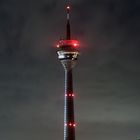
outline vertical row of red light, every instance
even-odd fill
[[[76,126],[75,122],[69,122],[64,124],[66,125],[64,126],[69,127],[75,127]],[[64,95],[66,96],[64,97],[68,98],[74,98],[75,94],[74,96],[74,93],[69,93]],[[73,100],[75,99],[71,99]]]

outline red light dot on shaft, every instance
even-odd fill
[[[77,124],[73,124],[74,128],[76,125]]]
[[[69,126],[72,126],[72,123],[70,123]]]

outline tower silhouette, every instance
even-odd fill
[[[64,140],[75,140],[75,126],[76,126],[74,118],[74,101],[73,84],[73,80],[72,71],[76,63],[77,59],[79,55],[79,51],[78,50],[79,44],[78,40],[75,40],[71,39],[70,19],[70,18],[70,6],[68,6],[66,7],[67,15],[66,34],[66,39],[60,39],[57,45],[58,51],[57,49],[58,58],[61,62],[64,68],[65,74],[65,86],[64,103]]]

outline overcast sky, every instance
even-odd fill
[[[137,140],[140,136],[140,0],[71,0],[72,8],[71,16],[72,32],[72,36],[80,41],[81,46],[80,49],[81,54],[78,63],[74,70],[74,90],[76,94],[75,111],[75,115],[77,124],[76,131],[76,140]],[[64,71],[60,63],[57,58],[56,50],[55,46],[58,40],[65,35],[65,20],[66,16],[64,8],[66,1],[62,0],[0,0],[0,140],[63,140],[63,104],[64,82]]]

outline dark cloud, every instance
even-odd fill
[[[140,134],[140,101],[140,89],[139,85],[140,81],[140,69],[139,42],[140,29],[139,24],[140,4],[139,0],[94,0],[78,0],[72,2],[72,22],[73,37],[80,39],[81,49],[81,55],[78,64],[74,71],[76,99],[75,105],[76,109],[76,119],[78,124],[77,131],[77,138],[82,140],[86,139],[90,140],[94,139],[98,140],[103,139],[115,140],[122,139],[126,139],[130,140],[139,138]],[[27,140],[63,139],[63,82],[64,80],[63,69],[57,58],[55,47],[57,40],[64,35],[65,15],[63,7],[66,2],[53,0],[33,0],[19,0],[1,0],[0,3],[0,88],[0,139],[7,140],[20,140],[25,139]]]

